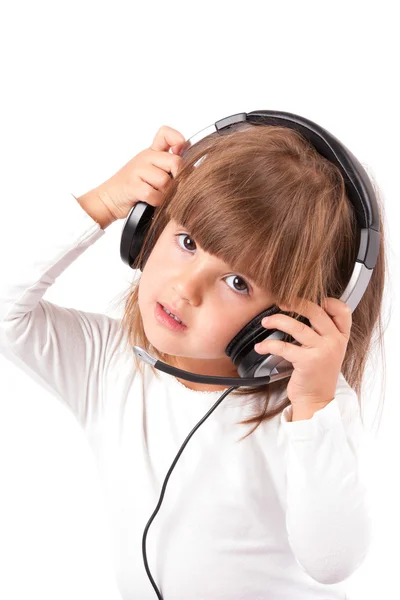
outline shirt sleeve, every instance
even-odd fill
[[[33,379],[55,395],[70,408],[82,426],[86,427],[96,418],[101,407],[101,375],[112,353],[111,341],[117,329],[118,321],[102,314],[90,313],[59,306],[43,299],[45,292],[74,260],[106,233],[85,211],[72,194],[61,194],[53,208],[46,206],[45,215],[41,215],[38,205],[38,221],[35,225],[36,244],[30,244],[23,266],[19,264],[0,283],[0,329],[2,353],[24,371]]]
[[[286,523],[289,543],[300,567],[316,581],[327,584],[339,583],[349,577],[363,562],[368,552],[372,534],[370,511],[366,486],[362,479],[359,467],[359,459],[366,446],[367,439],[361,419],[357,396],[340,372],[334,400],[323,408],[315,412],[311,419],[291,422],[292,405],[286,407],[281,415],[279,442],[285,448],[286,480]]]

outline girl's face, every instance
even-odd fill
[[[172,219],[160,235],[144,267],[139,284],[138,301],[146,336],[150,343],[161,352],[172,355],[174,366],[194,373],[238,377],[237,369],[225,352],[226,346],[241,329],[259,313],[274,304],[273,298],[247,278],[231,270],[225,262],[203,251],[183,228]],[[156,319],[157,303],[166,304],[176,310],[186,327],[181,331],[173,331]],[[225,389],[227,387],[189,382],[178,378],[185,386],[195,390],[213,391]]]

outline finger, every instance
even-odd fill
[[[146,182],[142,180],[140,176],[139,177],[140,180],[136,187],[137,191],[137,196],[135,200],[137,202],[141,201],[151,205],[155,207],[161,205],[164,200],[164,194],[154,188]]]
[[[307,317],[310,322],[312,327],[319,335],[328,337],[334,335],[338,332],[335,324],[323,307],[313,302],[312,302],[303,298],[300,300],[296,300],[289,306],[284,303],[279,305],[279,308],[287,312],[289,311],[293,311],[305,317]]]
[[[183,159],[178,155],[171,154],[167,152],[161,152],[155,151],[150,148],[145,151],[145,160],[148,165],[153,165],[153,166],[163,170],[169,177],[176,176],[183,164]]]
[[[276,340],[268,339],[270,340],[265,340],[254,346],[255,351],[260,354],[271,354],[282,357],[295,365],[296,363],[300,362],[304,354],[307,350],[294,343],[291,343],[280,340]]]
[[[327,298],[324,306],[327,313],[335,324],[337,330],[349,340],[352,323],[352,312],[350,306],[339,299],[329,297],[331,298]]]
[[[269,329],[277,329],[286,333],[288,333],[297,341],[304,346],[311,347],[318,347],[321,338],[317,332],[304,323],[281,313],[277,313],[270,316],[266,319],[262,319],[261,324]]]
[[[165,186],[170,182],[170,174],[166,170],[159,168],[152,164],[142,167],[140,177],[143,181],[147,183],[151,186],[156,190],[160,191],[164,191]]]
[[[174,153],[178,152],[182,149],[186,142],[185,138],[180,132],[175,129],[165,125],[160,127],[156,134],[150,147],[150,149],[154,150],[158,152],[168,152],[170,147]]]

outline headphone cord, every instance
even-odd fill
[[[158,503],[144,530],[142,540],[142,551],[144,564],[147,574],[159,600],[164,600],[151,574],[148,564],[146,553],[146,539],[148,530],[160,507],[164,496],[167,483],[174,467],[191,437],[200,426],[211,414],[229,393],[241,386],[234,386],[227,389],[220,397],[214,405],[197,424],[189,434],[179,450],[165,478]]]

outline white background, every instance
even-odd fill
[[[104,181],[142,149],[149,147],[161,124],[175,128],[187,138],[217,120],[234,113],[265,109],[282,110],[300,114],[324,126],[350,148],[377,182],[384,201],[389,273],[384,305],[385,339],[385,364],[377,354],[370,360],[364,391],[372,423],[384,385],[384,408],[379,430],[372,433],[367,468],[373,506],[375,537],[368,559],[346,582],[350,600],[400,597],[397,562],[399,533],[399,417],[395,331],[399,332],[399,237],[397,233],[399,153],[398,23],[393,2],[211,2],[77,2],[16,2],[3,3],[0,15],[0,160],[0,245],[1,277],[8,276],[21,264],[35,240],[35,204],[57,202],[57,195],[66,191],[78,196]],[[83,433],[68,410],[5,357],[0,355],[0,597],[9,600],[71,600],[120,600],[104,536],[104,511],[94,461]],[[85,310],[113,313],[113,300],[127,285],[132,275],[118,256],[122,222],[117,222],[64,273],[45,297],[53,302]]]

